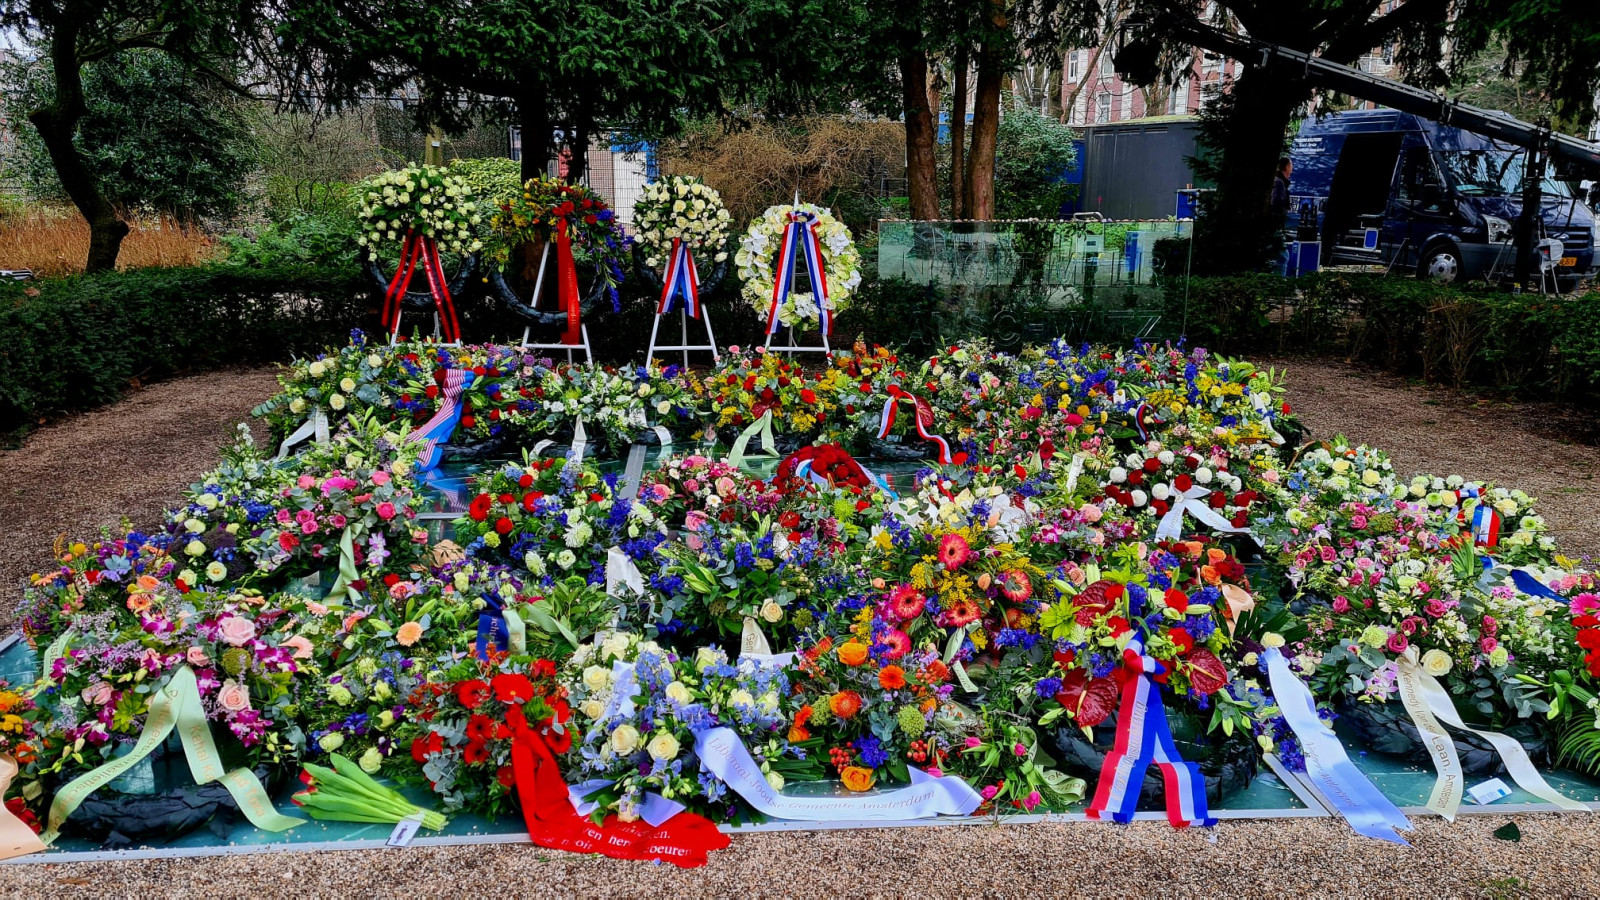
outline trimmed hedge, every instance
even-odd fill
[[[1254,352],[1339,353],[1368,364],[1461,389],[1470,386],[1542,397],[1592,402],[1600,399],[1600,290],[1565,295],[1511,294],[1483,286],[1458,288],[1409,278],[1320,273],[1295,279],[1265,274],[1190,279],[1186,303],[1183,278],[1164,279],[1164,330],[1174,336],[1185,332],[1192,343],[1230,354]]]
[[[9,432],[59,412],[86,409],[118,399],[132,382],[228,364],[283,360],[345,341],[351,328],[371,317],[373,302],[355,270],[266,269],[210,266],[140,270],[0,285],[0,433]]]

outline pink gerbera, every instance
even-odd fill
[[[970,600],[963,598],[952,601],[945,606],[941,616],[941,624],[950,627],[962,627],[975,621],[981,616],[981,610],[975,603]]]
[[[1585,592],[1573,597],[1570,602],[1570,610],[1573,615],[1593,614],[1600,611],[1600,594]]]
[[[882,637],[880,642],[887,648],[883,653],[883,657],[887,660],[896,660],[902,658],[911,648],[911,640],[905,632],[899,629],[889,629]]]
[[[901,584],[892,589],[888,596],[888,604],[890,611],[897,621],[904,622],[913,619],[924,611],[926,603],[925,595],[910,585]]]
[[[970,559],[972,554],[970,546],[965,538],[958,534],[947,534],[942,538],[938,552],[939,561],[944,565],[947,570],[954,570],[958,568]]]
[[[1031,582],[1026,573],[1016,570],[1004,572],[1000,582],[1000,591],[1011,603],[1021,603],[1030,598],[1033,592]]]

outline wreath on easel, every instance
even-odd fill
[[[436,309],[445,341],[460,341],[460,324],[455,305],[476,269],[478,252],[484,247],[477,235],[482,219],[474,194],[462,178],[439,167],[411,165],[367,178],[358,188],[358,216],[363,229],[357,240],[365,252],[364,268],[383,295],[382,324],[392,337],[398,333],[402,311]],[[445,273],[440,249],[462,257],[461,266],[452,278]],[[385,273],[379,261],[388,249],[398,246],[398,262],[392,276]],[[411,289],[419,276],[424,279],[426,290]]]

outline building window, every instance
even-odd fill
[[[1173,115],[1179,115],[1188,113],[1188,98],[1190,86],[1189,78],[1185,78],[1174,87],[1169,97],[1167,113]]]
[[[1111,121],[1112,95],[1108,92],[1101,92],[1096,97],[1096,123],[1107,123]]]
[[[1099,72],[1102,78],[1110,78],[1115,72],[1113,55],[1108,48],[1101,51],[1099,59]]]
[[[1076,82],[1080,77],[1081,68],[1080,63],[1080,50],[1073,50],[1068,52],[1067,61],[1067,72],[1066,76],[1069,81]]]

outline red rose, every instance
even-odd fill
[[[1168,631],[1168,637],[1176,646],[1180,655],[1186,655],[1195,649],[1195,640],[1184,628],[1173,628]]]
[[[399,575],[395,573],[389,573],[383,576],[382,580],[386,587],[391,587],[401,580]]]
[[[469,415],[467,416],[463,416],[460,422],[461,426],[469,429],[475,427],[476,423],[475,417]]]
[[[1243,528],[1248,525],[1249,517],[1247,512],[1241,511],[1232,518],[1230,522],[1235,528]]]
[[[1227,503],[1227,496],[1221,491],[1213,491],[1208,495],[1207,500],[1208,505],[1214,509],[1222,509]]]
[[[1173,484],[1177,491],[1182,492],[1187,492],[1193,485],[1193,479],[1189,474],[1184,473],[1177,476],[1174,480]]]
[[[508,534],[514,528],[514,523],[508,517],[500,517],[495,524],[495,530],[502,535]]]
[[[531,474],[524,473],[518,480],[519,487],[526,488],[530,487],[534,480]]]
[[[1161,464],[1158,458],[1152,457],[1145,460],[1142,467],[1145,471],[1153,474],[1159,469]]]
[[[429,398],[436,398],[439,393],[439,389],[437,385],[428,385],[423,392]]]

